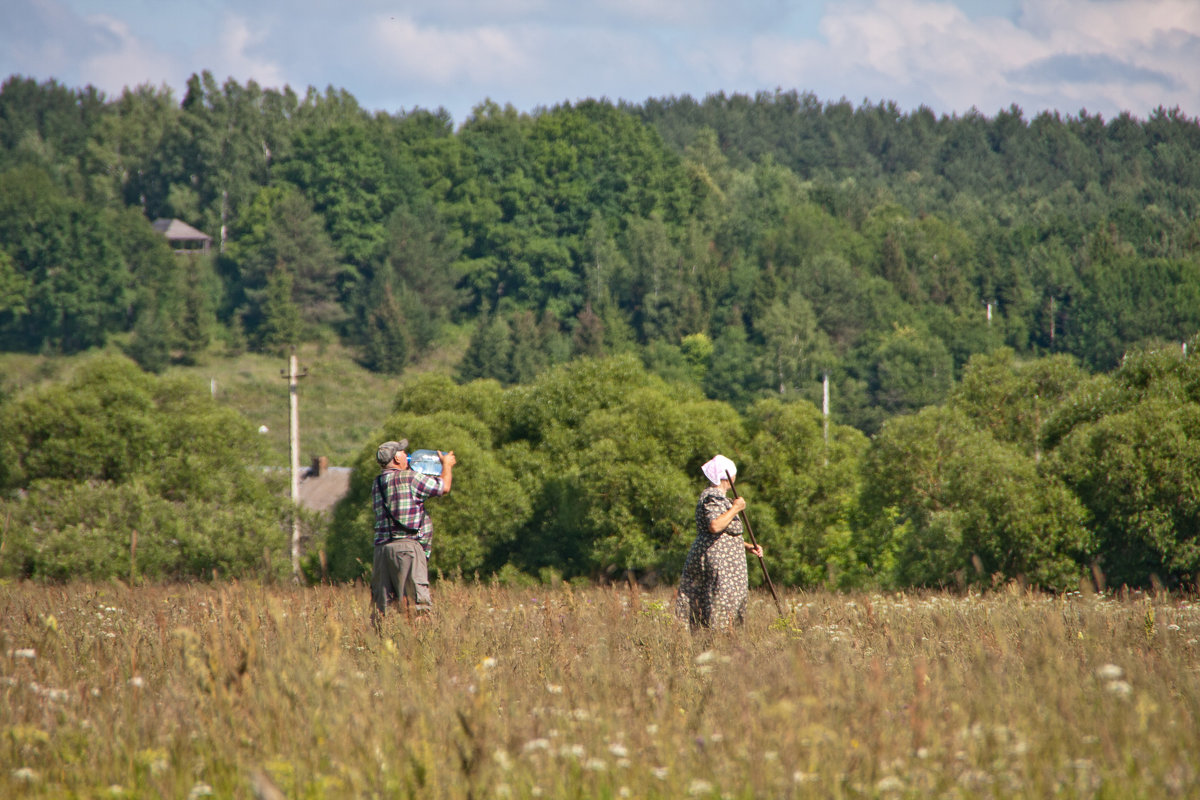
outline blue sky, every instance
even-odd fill
[[[1029,118],[1044,110],[1113,116],[1125,110],[1142,119],[1160,105],[1200,117],[1200,0],[740,0],[193,0],[187,3],[158,0],[0,0],[0,78],[15,74],[81,87],[90,84],[116,97],[126,85],[167,85],[179,96],[190,74],[209,69],[216,77],[280,88],[346,88],[366,109],[393,112],[444,107],[461,123],[485,98],[524,111],[593,97],[639,103],[651,97],[784,90],[812,91],[821,101],[896,102],[905,112],[925,104],[939,114],[962,114],[974,108],[989,116],[1016,103]]]

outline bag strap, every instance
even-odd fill
[[[387,517],[393,526],[412,534],[418,533],[418,529],[414,529],[399,522],[394,516],[390,507],[390,501],[384,488],[385,485],[383,481],[384,473],[381,472],[376,479],[377,487],[383,500],[383,506]]]

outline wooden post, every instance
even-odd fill
[[[824,465],[828,467],[828,452],[830,436],[830,385],[828,371],[823,374],[823,402],[822,407],[824,430],[824,444],[825,448]]]
[[[289,432],[291,501],[293,505],[292,520],[291,554],[293,581],[299,582],[300,576],[299,551],[299,484],[300,480],[299,465],[298,379],[307,376],[307,371],[298,374],[296,353],[293,346],[289,359],[289,366],[286,376],[289,382]]]

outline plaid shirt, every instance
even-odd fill
[[[432,536],[432,525],[424,507],[425,499],[443,494],[443,483],[440,477],[427,475],[408,470],[387,469],[372,484],[372,503],[375,516],[374,543],[379,546],[397,538],[408,538],[417,540],[422,545],[427,557],[431,554]],[[392,516],[397,524],[393,524],[385,509],[385,497],[390,506]]]

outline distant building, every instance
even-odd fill
[[[178,219],[159,218],[152,223],[155,230],[166,237],[175,253],[182,254],[207,254],[211,248],[212,238]]]

